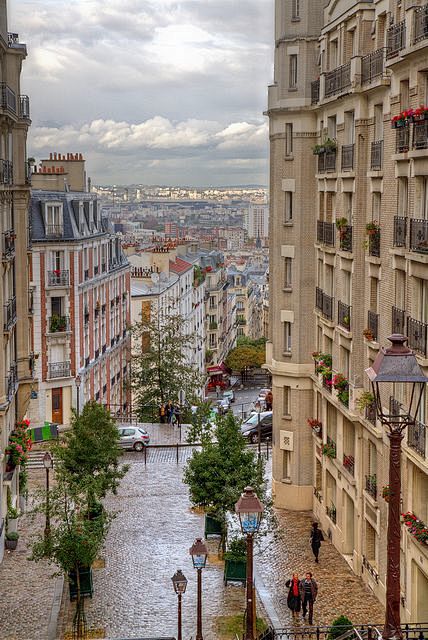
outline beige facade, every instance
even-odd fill
[[[428,368],[428,120],[421,114],[398,128],[391,128],[391,119],[405,109],[428,105],[428,4],[382,0],[367,3],[343,0],[324,2],[301,3],[276,1],[275,83],[269,89],[271,157],[270,272],[270,339],[267,364],[273,376],[274,410],[274,440],[273,489],[277,506],[295,509],[312,509],[333,542],[382,601],[385,593],[387,498],[389,448],[387,438],[369,406],[358,406],[358,398],[370,389],[364,372],[392,332],[404,332],[427,374]],[[417,420],[403,442],[403,511],[410,511],[428,525],[427,397]],[[428,546],[415,539],[403,524],[402,539],[402,619],[420,622],[428,618]],[[396,410],[407,401],[404,388],[394,388],[389,399]],[[323,424],[319,434],[308,425],[308,417]],[[337,373],[347,380],[341,388]],[[331,356],[332,376],[327,371]]]

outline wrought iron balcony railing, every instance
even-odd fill
[[[325,152],[318,155],[318,173],[330,172],[334,172],[336,169],[336,157],[337,155],[336,150],[330,150]]]
[[[7,332],[11,331],[16,322],[17,317],[16,314],[16,296],[11,297],[5,305],[4,303],[4,331]]]
[[[362,84],[370,83],[374,80],[378,78],[383,76],[384,68],[384,49],[379,49],[367,55],[362,57]]]
[[[422,253],[428,253],[428,220],[422,219],[410,219],[410,250],[415,252]]]
[[[47,238],[62,237],[63,237],[64,233],[64,229],[62,224],[47,224],[45,230],[45,234]]]
[[[13,185],[13,165],[11,161],[5,160],[0,160],[0,184],[7,185]]]
[[[371,165],[370,163],[371,170],[378,170],[382,169],[383,159],[383,140],[379,140],[371,142]]]
[[[417,421],[413,424],[409,425],[408,430],[408,437],[407,442],[408,446],[417,452],[421,457],[426,458],[426,435],[427,427],[425,424]]]
[[[426,6],[419,7],[415,9],[414,15],[413,36],[414,34],[413,41],[415,44],[420,41],[428,38],[428,4],[424,5]]]
[[[69,275],[69,270],[54,270],[52,271],[48,271],[48,286],[68,287],[70,282]]]
[[[13,229],[5,231],[2,235],[3,242],[2,251],[2,258],[4,262],[7,262],[14,258],[15,252],[15,233]]]
[[[318,220],[317,223],[317,241],[323,244],[330,246],[335,246],[335,228],[336,230],[335,223]]]
[[[376,474],[365,475],[365,488],[366,492],[370,495],[376,500],[377,498],[377,478]]]
[[[17,364],[12,362],[9,367],[9,372],[7,378],[7,398],[10,402],[16,390],[18,381]]]
[[[69,316],[52,315],[49,319],[49,333],[59,333],[66,332],[70,331],[70,320]]]
[[[407,220],[405,217],[395,216],[394,219],[394,224],[393,243],[395,247],[405,247],[406,243],[407,229]]]
[[[405,47],[406,31],[406,25],[404,20],[390,27],[387,31],[387,42],[386,40],[387,48],[386,56],[388,60],[393,57],[398,56],[400,51]]]
[[[409,347],[425,357],[427,354],[427,334],[428,324],[424,322],[415,319],[411,317],[408,317],[407,322],[407,329],[408,343]]]
[[[11,111],[13,114],[17,114],[17,101],[16,94],[5,82],[1,82],[1,92],[2,106],[1,104],[3,110]]]
[[[375,257],[380,257],[380,244],[381,234],[379,229],[372,234],[368,236],[368,247],[369,255]]]
[[[340,249],[343,251],[352,252],[352,233],[353,229],[351,225],[346,225],[341,227],[339,232],[340,242]]]
[[[354,167],[354,144],[349,144],[347,145],[343,145],[341,149],[341,167],[342,171],[348,170],[352,170]]]
[[[349,455],[343,454],[343,467],[353,476],[354,476],[355,466],[355,460],[353,455]]]
[[[344,303],[338,300],[338,325],[350,332],[351,324],[351,306]]]
[[[332,503],[330,507],[326,506],[326,513],[327,515],[334,524],[336,524],[337,520],[337,514],[335,505]]]
[[[365,407],[365,418],[375,426],[376,426],[376,407],[375,403],[373,403]]]
[[[26,95],[20,95],[19,98],[19,117],[23,119],[30,119],[30,112],[29,97]]]
[[[341,66],[340,66],[333,70],[325,73],[325,97],[327,98],[339,94],[343,92],[351,87],[351,64],[349,62]]]
[[[70,377],[71,373],[71,365],[70,361],[66,361],[62,362],[50,363],[48,373],[50,379]]]
[[[320,98],[320,81],[318,78],[318,80],[311,82],[311,104],[313,105],[318,103]]]
[[[316,308],[320,311],[325,318],[331,321],[333,320],[334,306],[334,298],[325,293],[323,290],[316,286],[316,299],[315,304]]]
[[[415,150],[428,148],[428,120],[423,120],[419,121],[415,121],[413,125],[413,136],[412,145]]]
[[[405,153],[409,151],[410,137],[410,129],[408,125],[401,127],[396,129],[396,153]]]
[[[392,333],[398,333],[403,335],[405,331],[406,319],[406,312],[394,306],[392,308]]]
[[[370,330],[372,334],[374,340],[378,340],[378,334],[379,316],[380,315],[375,312],[370,310],[368,312],[368,327]]]

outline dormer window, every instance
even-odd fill
[[[63,236],[64,231],[63,224],[63,208],[62,203],[55,203],[51,202],[45,204],[45,223],[46,237],[59,237]]]
[[[85,232],[84,206],[83,202],[79,202],[79,231],[82,236]]]
[[[93,233],[95,229],[94,218],[94,214],[93,203],[91,200],[89,203],[89,228],[92,234]]]

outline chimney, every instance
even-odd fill
[[[0,34],[5,42],[8,43],[8,37],[7,14],[7,0],[0,0]]]

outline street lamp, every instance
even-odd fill
[[[261,456],[261,425],[260,416],[262,409],[260,401],[256,407],[256,409],[258,417],[258,457],[260,460]]]
[[[52,468],[53,470],[53,460],[52,456],[50,452],[46,452],[43,458],[43,464],[45,468],[46,472],[46,509],[45,524],[44,535],[46,540],[50,535],[50,519],[49,496],[49,473]]]
[[[246,582],[246,628],[244,640],[254,640],[254,628],[253,605],[254,592],[253,583],[253,542],[254,536],[259,530],[261,519],[264,509],[263,505],[260,501],[252,488],[247,486],[235,506],[235,510],[239,517],[241,529],[247,540],[247,559]]]
[[[203,640],[202,631],[202,570],[206,565],[208,550],[201,538],[197,538],[189,551],[189,552],[192,557],[193,566],[197,569],[197,631],[195,640]]]
[[[177,570],[173,577],[171,579],[173,584],[174,590],[178,597],[178,640],[182,640],[182,595],[185,593],[187,585],[187,580],[181,570]]]
[[[390,441],[389,468],[389,500],[387,542],[386,610],[384,627],[382,635],[385,640],[402,638],[400,615],[400,532],[401,460],[401,443],[405,428],[415,423],[425,387],[428,379],[423,373],[412,350],[405,345],[407,338],[400,334],[393,334],[388,339],[393,345],[387,348],[382,347],[372,366],[366,370],[372,386],[377,417],[388,430],[387,434]],[[399,383],[407,385],[407,410],[402,411],[402,407],[397,408],[387,397],[393,390],[392,385]]]
[[[80,413],[80,391],[81,379],[80,375],[77,375],[75,379],[76,388],[77,394],[77,409],[76,411],[78,417]]]

